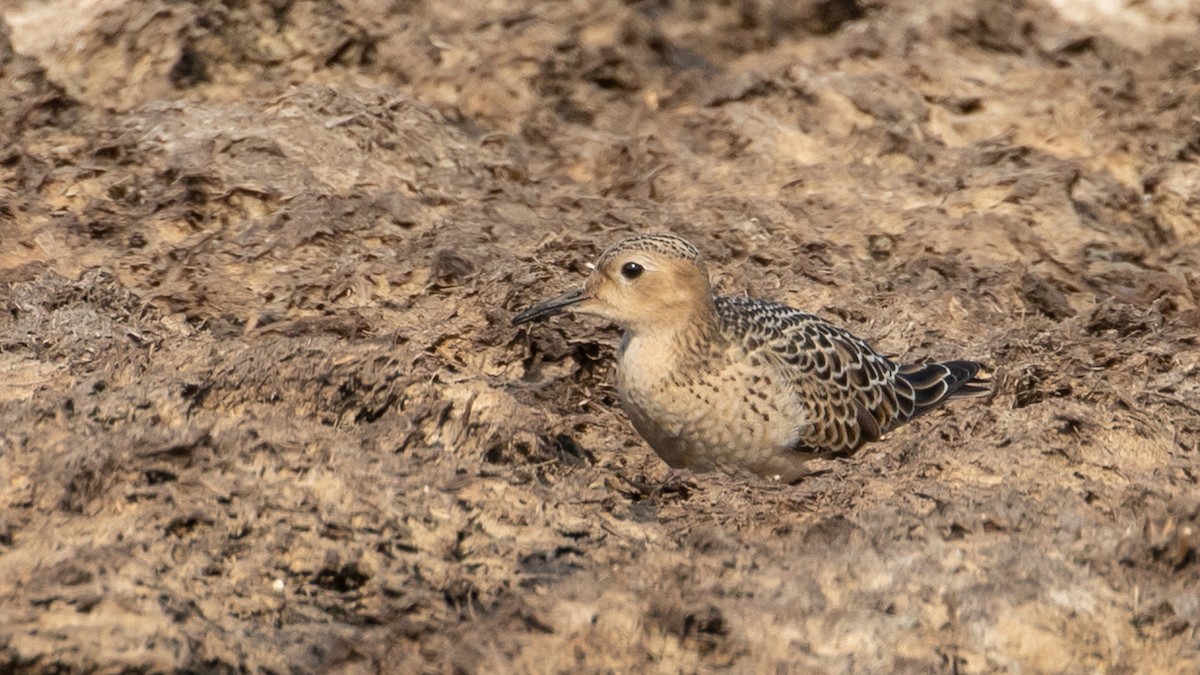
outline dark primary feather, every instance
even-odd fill
[[[913,389],[914,413],[907,418],[910,420],[950,400],[985,394],[989,391],[983,382],[975,379],[981,364],[969,361],[958,360],[937,363],[904,365],[898,370],[897,377]]]
[[[780,375],[788,379],[814,422],[802,430],[796,449],[826,453],[849,452],[951,399],[987,392],[985,385],[975,378],[980,366],[975,362],[963,361],[899,366],[873,349],[866,342],[816,316],[773,302],[742,297],[719,297],[715,299],[721,329],[734,343],[747,345],[752,364],[756,358],[775,365]]]

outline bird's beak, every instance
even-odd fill
[[[538,304],[516,315],[512,320],[512,325],[518,325],[534,321],[560,313],[565,309],[589,299],[589,297],[583,288],[579,288],[554,298]]]

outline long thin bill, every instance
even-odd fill
[[[518,325],[534,321],[560,313],[566,308],[586,299],[583,289],[576,289],[559,296],[536,305],[516,315],[512,320],[512,325]]]

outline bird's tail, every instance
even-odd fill
[[[985,395],[990,392],[990,381],[978,378],[977,375],[981,367],[980,363],[959,360],[924,364],[912,364],[901,366],[897,374],[897,380],[909,386],[901,389],[901,398],[911,398],[911,411],[903,409],[910,407],[901,402],[901,409],[908,414],[906,419],[910,420],[938,407],[949,400]],[[911,388],[911,397],[905,395],[904,388]]]

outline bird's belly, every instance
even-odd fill
[[[700,377],[670,377],[651,382],[640,381],[626,373],[619,373],[618,387],[623,405],[635,428],[657,454],[670,466],[700,471],[723,469],[729,471],[747,470],[760,475],[790,477],[796,475],[805,457],[794,449],[805,419],[792,394],[780,387],[767,384],[739,364],[734,363]]]

